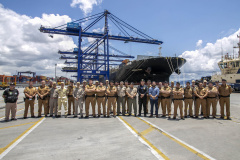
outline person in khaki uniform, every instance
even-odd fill
[[[162,108],[162,102],[160,101],[162,101],[161,97],[161,93],[159,93],[158,98],[158,109],[159,109],[161,105]],[[159,90],[160,91],[162,87],[162,82],[159,82],[158,86]]]
[[[126,93],[128,96],[128,102],[129,108],[128,106],[129,110],[129,117],[131,114],[132,108],[133,106],[134,111],[134,115],[136,118],[137,110],[136,96],[137,94],[137,88],[134,88],[134,84],[135,83],[131,82],[129,87],[126,89]]]
[[[117,103],[117,116],[119,116],[120,112],[120,105],[122,105],[122,115],[125,116],[125,102],[126,90],[126,86],[125,88],[124,83],[125,82],[121,81],[119,86],[117,88],[117,96],[118,94]]]
[[[186,119],[188,115],[187,111],[188,113],[188,107],[189,109],[189,116],[192,117],[193,117],[193,111],[192,107],[193,103],[193,96],[194,92],[190,85],[190,82],[188,82],[187,81],[186,86],[184,89],[184,105],[185,103],[184,114],[184,115]]]
[[[95,97],[96,89],[95,85],[93,85],[93,82],[90,78],[89,83],[90,84],[86,85],[85,90],[86,95],[85,104],[86,115],[85,118],[88,118],[89,116],[89,106],[91,102],[93,116],[94,118],[96,117],[95,112],[95,105],[96,105],[95,101]]]
[[[114,85],[114,82],[112,81],[111,80],[110,85],[107,89],[108,102],[107,111],[107,116],[109,119],[110,115],[110,109],[112,105],[113,107],[113,114],[115,118],[116,116],[116,101],[117,93],[117,89]]]
[[[207,100],[207,118],[209,118],[210,114],[210,108],[212,105],[212,114],[213,118],[216,118],[216,109],[217,101],[218,93],[218,89],[215,87],[214,87],[212,82],[210,81],[207,88],[206,88],[208,93]]]
[[[83,117],[83,104],[85,100],[85,89],[82,88],[84,87],[80,87],[80,82],[77,82],[77,88],[76,86],[73,92],[73,94],[75,102],[74,101],[75,107],[75,112],[74,117],[77,117],[78,113],[78,108],[80,108],[80,114],[82,119]]]
[[[67,118],[68,113],[67,102],[68,98],[67,100],[67,90],[64,86],[64,82],[61,82],[61,88],[57,90],[58,100],[58,116],[56,117],[61,117],[61,112],[62,106],[63,104],[65,114],[65,118]]]
[[[98,117],[102,116],[101,115],[101,104],[103,109],[103,114],[105,118],[106,116],[106,102],[105,98],[106,88],[107,87],[103,86],[103,82],[100,82],[100,84],[97,88],[96,90],[96,94],[98,109]]]
[[[75,88],[73,81],[70,81],[70,85],[67,87],[67,91],[68,103],[68,115],[71,115],[71,105],[72,103],[73,113],[74,116],[75,112],[75,106],[74,102],[73,91]]]
[[[129,96],[125,95],[125,106],[127,106],[126,111],[124,111],[128,113],[128,109],[129,111],[128,106],[128,97]],[[128,81],[125,81],[124,83],[126,90],[129,86]]]
[[[24,92],[26,98],[25,101],[25,107],[24,114],[23,118],[26,119],[27,117],[28,111],[29,105],[30,107],[31,117],[34,118],[35,118],[34,113],[34,109],[35,95],[37,94],[37,90],[34,86],[33,88],[33,83],[31,80],[29,83],[29,86],[25,88],[23,92]]]
[[[50,94],[48,94],[47,97],[47,109],[49,115],[50,109]],[[50,79],[49,83],[48,88],[49,86],[49,92],[53,86],[53,83]]]
[[[50,117],[54,116],[53,115],[53,111],[56,118],[57,117],[58,107],[57,109],[58,103],[58,93],[57,95],[58,88],[57,90],[56,82],[53,82],[52,87],[49,92],[50,97],[49,101],[50,107]]]
[[[41,117],[42,110],[42,106],[44,106],[44,112],[46,118],[48,113],[47,107],[48,103],[47,105],[48,101],[47,100],[47,96],[49,93],[49,87],[44,84],[47,82],[43,81],[41,83],[43,84],[39,87],[38,88],[38,117]]]
[[[195,118],[198,118],[199,114],[199,110],[200,106],[200,104],[203,109],[203,114],[204,118],[207,118],[206,113],[206,98],[208,93],[206,89],[204,88],[202,83],[200,81],[199,86],[195,91],[196,99],[196,109]]]
[[[224,79],[222,79],[222,84],[223,85],[219,86],[219,88],[220,102],[219,100],[221,111],[221,116],[220,118],[224,119],[224,106],[226,103],[226,109],[227,119],[230,120],[231,120],[230,115],[230,95],[232,92],[232,90],[231,86],[230,86],[226,84],[226,80]]]
[[[176,82],[176,86],[177,87],[173,88],[172,94],[173,92],[174,107],[174,114],[173,119],[176,119],[177,111],[177,110],[179,106],[180,114],[181,119],[183,119],[184,121],[183,112],[183,99],[184,89],[182,88],[180,88],[180,83],[178,82]]]
[[[165,80],[164,87],[162,87],[160,91],[162,101],[161,99],[162,104],[161,102],[162,106],[162,117],[165,117],[166,115],[166,109],[167,107],[168,115],[169,119],[171,116],[171,98],[170,96],[172,91],[170,86],[169,88],[168,82],[166,81]]]
[[[151,109],[151,105],[148,104],[150,103],[150,96],[151,95],[147,94],[147,98],[146,109],[148,114],[149,109],[148,111],[149,106],[150,106]],[[147,80],[147,86],[148,92],[149,90],[152,86],[151,84],[151,80]]]
[[[171,81],[171,86],[170,84],[171,92],[170,96],[171,100],[171,105],[173,102],[173,93],[174,85],[174,81]]]

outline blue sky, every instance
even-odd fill
[[[92,5],[92,12],[86,14],[90,15],[104,11],[104,9],[108,9],[112,13],[121,19],[145,33],[156,39],[163,41],[162,50],[163,56],[168,56],[181,55],[186,51],[194,51],[200,47],[204,48],[207,43],[215,43],[219,39],[230,36],[239,30],[240,23],[239,19],[240,11],[239,7],[240,5],[240,1],[236,0],[227,1],[225,0],[200,0],[202,1],[185,0],[181,1],[177,0],[170,0],[166,1],[160,0],[153,0],[149,1],[143,0],[124,0],[118,1],[114,0],[102,0],[102,2],[97,5]],[[0,2],[4,7],[5,9],[9,9],[20,15],[25,15],[32,18],[37,17],[42,17],[42,13],[49,14],[67,15],[72,19],[78,19],[85,16],[84,12],[76,4],[76,7],[71,7],[72,0],[66,0],[62,1],[56,0],[40,0],[42,1],[25,0],[21,1],[17,0],[1,0]],[[135,55],[139,53],[144,54],[148,53],[156,56],[158,52],[158,46],[145,46],[144,52],[138,44],[130,44],[130,48],[128,45],[124,51]],[[203,40],[200,46],[196,47],[196,43],[200,40]],[[9,33],[10,36],[15,33]],[[112,31],[113,33],[118,31]]]

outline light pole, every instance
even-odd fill
[[[56,68],[57,64],[55,64],[55,82],[56,80]]]

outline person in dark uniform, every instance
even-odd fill
[[[143,106],[144,112],[144,117],[146,117],[147,112],[146,108],[147,109],[146,107],[147,99],[148,88],[147,87],[145,84],[145,80],[143,79],[142,79],[139,86],[138,87],[137,91],[139,96],[139,112],[138,116],[141,116],[142,105]]]
[[[10,110],[11,112],[11,120],[17,120],[16,117],[16,113],[17,103],[19,92],[16,88],[15,90],[15,85],[16,84],[12,83],[10,84],[10,88],[5,90],[3,93],[2,97],[4,98],[6,104],[5,109],[6,107],[5,112],[5,120],[6,122],[9,121]]]

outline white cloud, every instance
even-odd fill
[[[220,71],[218,66],[217,63],[221,60],[222,52],[225,56],[225,54],[229,53],[229,55],[233,55],[233,45],[235,45],[236,46],[238,41],[237,36],[239,34],[240,28],[238,31],[234,33],[229,36],[219,39],[214,43],[208,43],[203,47],[195,50],[182,52],[183,53],[179,56],[184,58],[188,61],[187,62],[182,68],[182,73],[185,73],[186,79],[194,79],[199,78],[202,76],[206,76],[210,75],[211,76],[214,71]],[[196,43],[200,45],[202,42],[202,40],[200,40]],[[234,54],[237,55],[238,50],[235,50]]]
[[[92,12],[93,6],[96,5],[96,6],[101,4],[103,0],[72,0],[71,7],[75,7],[78,6],[84,13],[84,15],[86,15]]]
[[[202,40],[198,40],[197,44],[196,42],[196,47],[201,47],[203,42]]]
[[[13,11],[5,8],[0,4],[0,65],[0,74],[16,74],[16,71],[26,71],[28,70],[37,72],[37,76],[38,75],[54,76],[54,72],[55,64],[65,62],[59,60],[59,54],[57,54],[58,50],[68,50],[77,46],[74,43],[72,38],[68,36],[58,35],[54,35],[54,38],[50,38],[47,33],[42,33],[38,30],[41,25],[55,27],[66,23],[72,20],[70,17],[65,15],[61,16],[52,14],[43,14],[42,17],[36,17],[32,18],[28,16],[24,15],[20,15]],[[60,65],[57,70],[58,70],[58,75],[65,74],[61,72]]]

